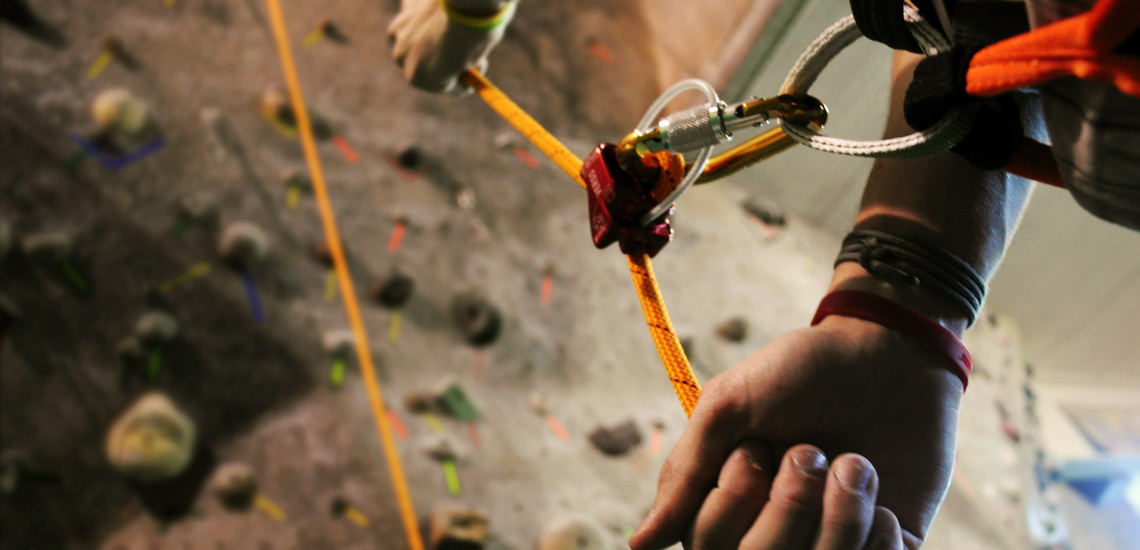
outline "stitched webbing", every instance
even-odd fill
[[[838,154],[879,158],[910,158],[935,154],[950,149],[968,133],[976,117],[977,109],[972,107],[953,111],[940,121],[926,130],[897,138],[874,141],[859,141],[823,136],[806,125],[781,120],[781,126],[788,135],[800,143],[817,150]],[[861,36],[853,16],[847,16],[826,29],[804,52],[790,71],[781,88],[780,94],[804,95],[830,61],[843,49]],[[932,54],[949,47],[949,43],[933,28],[908,7],[905,18],[916,39],[926,52]]]

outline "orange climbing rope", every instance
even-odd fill
[[[687,416],[691,415],[702,390],[674,331],[662,298],[648,255],[642,252],[628,255],[630,271],[653,340],[679,400]],[[481,74],[472,68],[462,75],[465,82],[496,112],[528,139],[570,177],[585,189],[585,184],[580,175],[582,162],[560,142]]]
[[[678,338],[673,328],[655,277],[650,258],[645,252],[627,256],[631,274],[650,333],[679,400],[687,416],[691,416],[693,410],[700,396],[701,389]]]
[[[353,333],[357,355],[370,400],[372,412],[386,458],[410,550],[423,550],[424,547],[399,456],[388,420],[379,381],[376,375],[365,329],[339,235],[334,212],[331,205],[312,131],[290,47],[283,17],[278,0],[266,0],[270,19],[292,106],[300,133],[302,147],[309,170],[327,241],[345,308]]]
[[[491,108],[525,137],[569,176],[584,190],[586,185],[581,176],[582,161],[520,107],[475,69],[469,69],[462,76],[464,82],[473,89]]]

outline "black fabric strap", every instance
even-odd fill
[[[985,282],[972,266],[944,248],[923,243],[918,243],[886,233],[866,229],[853,231],[845,238],[835,265],[847,262],[857,262],[873,276],[897,284],[924,287],[953,303],[967,315],[969,324],[973,324],[984,301],[986,290]]]
[[[863,35],[872,40],[883,43],[894,49],[910,51],[916,53],[923,53],[922,49],[909,30],[903,16],[904,0],[850,0],[850,6],[857,25]],[[915,6],[924,19],[940,27],[938,15],[932,0],[911,0],[911,4]],[[945,35],[949,36],[947,29],[942,29]],[[944,3],[948,6],[953,3],[948,1]]]
[[[1019,4],[987,2],[983,3],[964,3],[956,6],[952,19],[955,48],[950,51],[926,58],[917,65],[912,82],[906,92],[903,112],[908,125],[917,130],[927,129],[945,117],[950,110],[978,103],[980,109],[973,128],[952,150],[976,166],[988,170],[1000,169],[1008,164],[1024,135],[1018,106],[1007,94],[996,99],[982,99],[966,94],[966,77],[971,59],[976,52],[988,45],[1028,30],[1028,19],[1024,5]]]

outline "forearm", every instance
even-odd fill
[[[1028,196],[1029,183],[999,171],[982,171],[952,153],[907,160],[881,159],[876,162],[869,177],[855,228],[878,230],[943,247],[967,262],[986,280],[993,274],[1016,227]],[[871,291],[907,305],[938,321],[960,336],[968,324],[966,314],[949,301],[920,287],[905,287],[874,278],[856,262],[846,262],[837,267],[830,289],[849,289]],[[913,132],[902,119],[901,99],[910,80],[910,71],[917,56],[901,54],[896,58],[892,91],[892,107],[886,131],[889,138]]]
[[[388,35],[392,48],[392,58],[402,70],[406,79],[415,87],[432,92],[460,94],[467,88],[459,82],[459,75],[469,68],[486,71],[488,53],[501,40],[506,25],[513,16],[517,0],[444,0],[441,6],[441,0],[402,0],[400,12],[389,26]]]

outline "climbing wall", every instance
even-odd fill
[[[327,346],[347,325],[335,285],[329,285],[327,253],[295,133],[265,114],[284,84],[261,2],[188,1],[99,4],[43,1],[30,6],[68,41],[62,49],[3,28],[3,221],[15,246],[4,261],[3,294],[13,313],[3,336],[4,450],[22,462],[58,475],[64,482],[49,489],[28,485],[6,507],[5,547],[135,547],[166,529],[104,457],[104,437],[113,420],[145,391],[162,390],[191,418],[218,462],[240,461],[254,469],[262,494],[284,513],[226,514],[205,496],[190,515],[206,519],[175,524],[166,535],[195,539],[197,526],[231,547],[311,547],[336,536],[370,546],[403,538],[357,365]],[[639,319],[600,308],[618,295],[633,305],[618,255],[595,255],[585,235],[583,196],[474,98],[440,98],[409,89],[389,60],[384,34],[395,4],[283,2],[310,109],[335,134],[319,146],[357,290],[365,298],[365,321],[408,467],[416,508],[426,515],[437,501],[475,504],[499,494],[514,495],[509,512],[495,513],[496,532],[533,536],[537,531],[508,528],[514,514],[532,524],[532,476],[495,480],[570,435],[584,446],[588,419],[574,419],[558,388],[603,366],[584,347],[600,349],[610,336],[604,328],[580,342],[596,303],[607,325],[634,339],[647,379],[658,374]],[[636,11],[614,13],[599,4],[576,6],[595,23],[587,27],[562,24],[579,15],[555,8],[524,10],[497,55],[490,75],[554,131],[588,151],[590,140],[619,137],[656,93],[656,83],[640,62],[645,49],[617,38],[645,31]],[[435,425],[465,442],[458,468],[461,497],[451,497],[441,465],[425,456],[418,441],[435,430],[400,404],[405,393],[432,390],[449,376],[459,380],[494,424],[475,432],[459,421]],[[123,88],[147,106],[160,133],[123,150],[102,153],[90,104],[104,89]],[[454,298],[474,292],[502,312],[499,341],[479,352],[451,321]],[[415,293],[398,311],[373,301],[373,289],[397,272],[414,281]],[[159,343],[137,342],[139,318],[157,312],[176,320],[177,333]],[[337,497],[353,502],[371,521],[367,529],[330,515],[329,504]],[[608,258],[612,269],[591,275],[599,296],[583,293],[574,283],[587,263]],[[554,432],[528,402],[533,393],[548,394],[550,418],[563,417],[565,434]],[[535,471],[553,485],[578,455],[563,453]],[[222,235],[236,226],[255,236],[236,239],[259,252],[220,251]],[[313,34],[328,19],[346,41]],[[514,416],[533,421],[517,433],[507,430]]]

